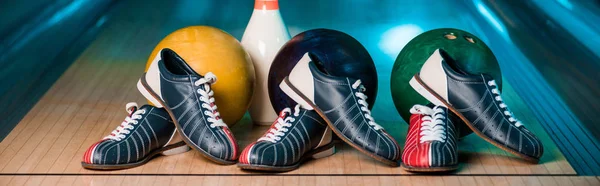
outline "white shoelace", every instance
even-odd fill
[[[425,115],[421,119],[421,124],[420,133],[421,137],[420,139],[420,143],[436,141],[445,142],[447,137],[446,132],[445,121],[446,117],[444,116],[445,112],[440,106],[435,106],[433,109],[426,106],[420,105],[414,105],[410,110],[411,114],[416,114]]]
[[[355,96],[359,98],[358,103],[360,105],[360,109],[364,112],[364,117],[368,120],[368,124],[374,128],[374,130],[378,130],[382,129],[382,127],[374,121],[374,120],[369,109],[368,108],[368,103],[366,102],[367,96],[362,92],[366,92],[366,88],[361,84],[361,80],[357,80],[352,86],[353,89],[358,89],[358,90],[355,94]]]
[[[264,136],[258,139],[258,141],[269,141],[273,143],[275,143],[281,140],[281,136],[283,136],[289,129],[287,128],[292,126],[291,122],[294,122],[296,118],[294,118],[299,116],[300,109],[300,105],[296,105],[294,109],[293,117],[291,111],[289,107],[282,110],[280,114],[280,117],[278,117],[276,122],[267,132]]]
[[[218,126],[223,127],[227,127],[227,126],[222,119],[219,112],[218,112],[216,104],[214,103],[215,99],[213,98],[214,93],[211,89],[210,85],[214,84],[218,78],[211,72],[207,72],[204,77],[194,82],[195,86],[199,86],[203,85],[204,89],[200,88],[197,89],[197,93],[200,94],[200,99],[203,103],[200,105],[204,108],[208,110],[203,113],[209,117],[207,121],[211,123],[209,127],[213,128]]]
[[[126,117],[122,124],[112,131],[110,135],[109,135],[103,138],[106,139],[110,139],[118,141],[120,141],[126,137],[125,135],[130,133],[130,130],[134,129],[133,125],[137,125],[138,124],[138,120],[142,118],[141,114],[142,115],[146,113],[146,110],[140,109],[138,109],[138,105],[134,102],[131,102],[126,104],[126,110],[130,115]]]
[[[492,80],[487,82],[487,83],[490,87],[494,87],[491,90],[491,92],[495,95],[494,99],[499,103],[499,107],[505,109],[504,114],[505,115],[510,118],[508,119],[510,122],[514,122],[514,125],[517,127],[523,126],[523,125],[520,121],[513,117],[513,113],[509,111],[508,107],[507,106],[503,101],[500,95],[500,92],[496,83],[495,80]]]

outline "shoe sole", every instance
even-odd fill
[[[163,155],[167,156],[172,155],[183,153],[189,151],[189,148],[185,142],[182,141],[177,143],[166,146],[155,150],[143,159],[137,162],[125,164],[108,165],[98,164],[90,164],[82,162],[81,166],[87,169],[98,170],[112,170],[127,169],[140,166],[145,164],[155,157],[159,155]]]
[[[334,143],[332,142],[328,144],[308,152],[295,164],[288,166],[276,166],[264,165],[248,164],[238,163],[237,165],[240,169],[247,170],[269,171],[270,172],[285,172],[297,169],[303,163],[311,159],[318,159],[327,157],[332,155],[336,152]]]
[[[440,102],[444,105],[460,118],[474,133],[483,139],[497,147],[501,149],[519,157],[529,162],[534,163],[538,163],[540,159],[533,157],[529,156],[508,148],[501,144],[493,140],[479,131],[479,130],[475,128],[473,124],[464,117],[457,109],[452,106],[445,100],[424,83],[420,78],[418,74],[415,74],[409,83],[414,90],[427,99],[432,102]]]
[[[334,133],[342,140],[354,148],[367,155],[379,161],[384,163],[395,167],[399,166],[399,162],[390,160],[387,159],[374,154],[363,149],[359,146],[354,143],[349,139],[342,134],[333,124],[326,116],[323,111],[312,102],[308,97],[303,94],[295,87],[290,82],[288,77],[285,77],[281,85],[288,86],[282,89],[288,96],[301,99],[307,104],[314,108],[315,111],[323,118]],[[289,95],[287,91],[293,91],[294,95]]]
[[[171,110],[157,94],[151,89],[146,81],[146,72],[142,76],[142,77],[138,83],[138,88],[144,96],[149,95],[161,105],[169,114],[171,118],[172,118],[177,130],[181,135],[185,143],[186,143],[205,157],[210,160],[216,163],[224,165],[231,165],[236,163],[236,160],[229,161],[218,158],[213,156],[199,147],[195,145],[191,141],[185,134],[182,129],[181,125],[179,123]],[[155,102],[155,106],[159,106]]]
[[[422,167],[415,167],[409,166],[403,163],[402,162],[401,166],[404,170],[412,172],[421,172],[425,173],[442,172],[448,172],[457,170],[459,167],[458,163],[457,165],[456,165],[440,167],[430,167],[426,168]]]

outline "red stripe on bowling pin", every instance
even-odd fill
[[[256,0],[255,3],[254,9],[263,10],[278,10],[279,8],[278,4],[278,0]]]

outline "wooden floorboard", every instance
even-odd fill
[[[140,180],[151,180],[151,178],[169,180],[162,182],[156,182],[149,185],[221,185],[254,185],[258,186],[273,185],[306,185],[301,181],[307,178],[303,176],[270,177],[264,176],[260,177],[240,176],[161,176],[158,177],[154,176],[50,176],[60,182],[44,182],[37,184],[18,182],[10,182],[10,180],[18,180],[20,176],[0,176],[0,184],[20,186],[21,185],[46,185],[51,186],[58,185],[62,186],[73,185],[115,186],[124,185],[133,185],[131,181]],[[454,185],[479,185],[483,186],[500,185],[506,185],[506,183],[500,182],[491,182],[495,176],[486,176],[466,177],[469,181],[460,178],[465,176],[416,176],[411,177],[407,176],[379,176],[378,179],[387,179],[396,181],[392,183],[385,183],[380,185],[409,185],[413,186]],[[596,177],[590,176],[526,176],[525,179],[530,180],[539,180],[532,184],[517,183],[519,184],[508,183],[515,186],[552,185],[596,186],[600,183]],[[361,182],[348,183],[348,177],[333,177],[326,182],[321,183],[324,185],[348,185],[367,186],[378,185],[380,184],[362,182],[368,177],[361,176],[353,178]],[[196,182],[196,180],[200,180],[211,177],[222,178],[229,181],[209,183]],[[401,182],[397,180],[399,178],[411,178],[412,182]],[[28,178],[39,179],[43,179],[48,176],[31,176]],[[121,180],[115,182],[110,179]]]
[[[354,182],[349,182],[351,176],[241,176],[140,176],[127,176],[123,175],[105,176],[95,176],[91,175],[77,176],[10,176],[2,175],[0,178],[0,183],[4,185],[109,185],[113,186],[118,185],[130,185],[139,183],[140,180],[148,180],[149,185],[236,185],[240,184],[259,185],[280,185],[285,183],[287,185],[305,185],[307,179],[310,184],[310,178],[327,178],[319,184],[328,185],[436,185],[455,185],[459,184],[470,185],[560,185],[572,185],[576,186],[591,185],[597,185],[600,183],[596,177],[576,176],[425,176],[419,175],[375,176],[376,179],[387,180],[391,182],[367,182],[372,176],[353,176]],[[529,180],[522,183],[507,182],[501,180],[510,180],[513,178],[520,178],[524,180]],[[49,180],[38,183],[19,181],[28,179]],[[221,181],[209,182],[203,182],[197,180],[212,180],[217,179]]]

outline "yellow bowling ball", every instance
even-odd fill
[[[211,72],[217,76],[217,82],[211,86],[214,93],[214,98],[221,116],[226,123],[231,126],[238,122],[243,116],[250,104],[255,83],[255,73],[253,65],[249,56],[244,50],[238,41],[231,35],[217,28],[206,26],[192,26],[180,29],[166,36],[154,49],[147,62],[145,71],[147,71],[154,57],[162,48],[170,48],[182,57],[195,71],[201,75]]]

